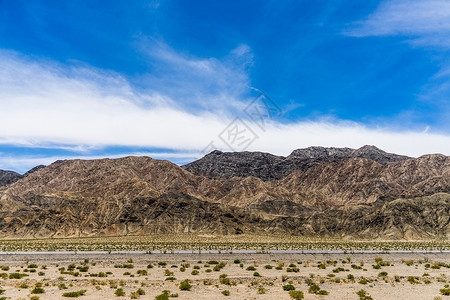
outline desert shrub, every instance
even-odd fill
[[[86,290],[80,290],[78,291],[69,292],[63,293],[63,295],[61,296],[65,297],[69,297],[76,298],[82,296],[86,293]]]
[[[450,294],[450,288],[442,288],[444,289],[440,289],[440,291],[442,295],[449,296]]]
[[[408,280],[410,284],[416,284],[419,282],[415,281],[418,279],[417,278],[413,276],[408,276],[407,279]]]
[[[41,294],[45,293],[45,290],[44,289],[40,287],[38,287],[34,288],[31,292],[31,294]]]
[[[28,288],[28,284],[24,282],[20,284],[19,287],[19,288],[23,288],[22,289]],[[4,293],[4,290],[0,290],[0,295]]]
[[[315,294],[320,291],[320,287],[316,284],[314,284],[310,286],[308,290],[308,293]]]
[[[367,284],[368,282],[368,280],[364,278],[363,278],[357,282],[360,284]]]
[[[257,291],[257,294],[265,294],[267,291],[268,290],[263,287],[259,287]]]
[[[410,266],[414,264],[414,260],[403,260],[404,263],[408,266]]]
[[[189,291],[192,287],[192,286],[189,282],[189,280],[185,279],[187,280],[182,281],[179,286],[180,290]]]
[[[264,268],[267,269],[271,269],[274,268],[270,265],[265,265]]]
[[[219,281],[221,284],[230,285],[231,287],[231,283],[230,279],[229,279],[227,274],[221,274],[219,277]]]
[[[294,290],[295,290],[295,288],[292,284],[288,284],[283,286],[283,290],[287,291]]]
[[[350,274],[348,274],[347,277],[347,279],[352,280],[354,279],[354,275]]]
[[[58,288],[61,290],[68,289],[66,285],[63,283],[62,283],[58,285]]]
[[[162,292],[162,294],[156,296],[155,299],[156,300],[169,300],[169,294],[170,292],[166,290]]]
[[[145,295],[145,291],[143,289],[139,289],[135,292],[140,296]]]
[[[89,266],[85,265],[86,266],[78,266],[77,269],[81,272],[87,272],[89,270]]]
[[[253,266],[250,266],[245,269],[248,271],[254,271],[257,269]]]
[[[304,297],[304,295],[302,291],[300,291],[290,290],[289,292],[289,296],[293,299],[298,300],[302,300]]]
[[[362,289],[355,293],[359,296],[359,299],[361,300],[373,300],[373,298],[364,290]]]
[[[225,290],[221,292],[223,293],[222,294],[225,296],[230,296],[230,291],[229,290]]]
[[[199,271],[197,270],[193,270],[191,273],[191,275],[198,275],[199,273]]]
[[[254,272],[253,275],[255,277],[262,277],[258,272]]]
[[[126,293],[125,292],[123,288],[119,288],[113,293],[117,296],[125,296]]]
[[[28,276],[27,274],[19,273],[13,273],[9,274],[9,279],[22,279],[24,277]]]
[[[143,276],[147,276],[148,274],[147,270],[138,270],[137,273],[138,275]]]
[[[239,259],[235,259],[234,262],[235,264],[239,264],[241,261]]]
[[[378,277],[385,277],[389,274],[388,273],[383,271],[384,272],[380,272],[378,275]]]

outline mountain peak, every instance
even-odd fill
[[[406,156],[389,153],[386,152],[373,145],[365,145],[357,149],[314,146],[306,148],[294,150],[287,158],[304,159],[313,159],[336,158],[340,159],[349,158],[361,158],[370,159],[375,161],[381,164],[387,164],[387,163],[405,160],[411,158]]]

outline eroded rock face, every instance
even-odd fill
[[[23,178],[36,171],[45,167],[44,165],[40,165],[33,168],[24,174],[22,175],[13,171],[10,171],[0,170],[0,187],[8,185],[14,183],[19,180]]]
[[[387,153],[373,146],[364,146],[358,149],[339,148],[312,147],[294,150],[288,157],[276,156],[268,153],[256,152],[222,152],[217,150],[212,152],[201,159],[183,166],[183,168],[194,174],[209,177],[227,178],[236,177],[246,177],[251,176],[259,178],[264,181],[283,178],[296,170],[305,171],[310,168],[315,166],[332,162],[339,162],[346,159],[353,158],[360,158],[369,159],[383,165],[392,162],[404,161],[411,157]]]
[[[0,188],[0,231],[2,237],[34,237],[199,232],[226,234],[260,232],[302,235],[405,239],[425,238],[449,234],[448,215],[450,207],[450,158],[443,155],[429,155],[409,159],[386,154],[370,147],[355,149],[328,148],[299,151],[285,158],[263,153],[225,154],[213,151],[209,157],[219,156],[222,165],[207,157],[211,165],[201,162],[210,175],[198,175],[167,161],[155,160],[148,157],[129,157],[114,159],[60,161],[28,173],[17,181]],[[278,173],[279,179],[273,179],[273,171],[286,170],[284,165],[293,161],[296,166],[292,171]],[[213,175],[223,169],[231,177]],[[238,168],[240,176],[231,176]],[[348,153],[358,157],[347,157]],[[387,162],[387,158],[398,161]],[[302,165],[295,160],[304,161]],[[229,163],[226,157],[232,157]]]
[[[11,184],[17,181],[23,177],[23,176],[18,173],[11,171],[0,170],[0,187],[3,186]]]

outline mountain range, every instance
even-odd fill
[[[440,154],[426,155],[416,158],[387,153],[373,146],[365,146],[358,149],[313,147],[295,150],[287,157],[258,152],[227,152],[215,151],[196,161],[180,167],[170,162],[146,157],[126,157],[118,159],[76,160],[58,161],[48,166],[39,166],[22,175],[9,171],[0,171],[0,238],[15,238],[59,237],[165,233],[207,233],[226,234],[261,233],[372,239],[424,239],[445,238],[450,232],[450,157]]]

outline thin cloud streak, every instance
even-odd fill
[[[404,36],[412,45],[427,46],[437,46],[450,47],[450,43],[447,38],[450,32],[450,2],[439,0],[392,0],[382,2],[375,12],[368,16],[365,20],[353,23],[351,28],[344,32],[345,34],[357,37],[378,36]]]

